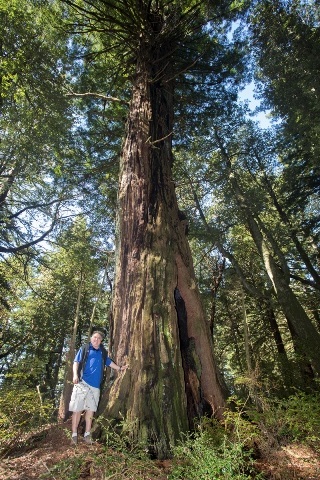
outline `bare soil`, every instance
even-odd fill
[[[268,456],[257,461],[257,468],[264,473],[268,480],[320,480],[320,454],[305,446],[296,444],[288,444],[288,445],[280,447],[269,452]]]

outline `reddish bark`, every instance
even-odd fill
[[[118,237],[111,334],[112,342],[111,348],[118,363],[127,362],[130,366],[123,375],[116,376],[102,402],[101,411],[109,417],[117,419],[125,418],[131,425],[134,435],[151,445],[157,458],[169,456],[170,447],[192,423],[194,416],[206,412],[220,416],[224,405],[223,391],[216,370],[209,327],[202,306],[194,274],[191,255],[185,233],[185,226],[180,220],[172,175],[173,85],[162,77],[161,65],[157,65],[158,74],[146,57],[145,45],[143,60],[138,63],[121,162],[118,214]],[[175,294],[178,288],[185,311],[184,316],[179,317]],[[150,83],[149,78],[158,78]]]

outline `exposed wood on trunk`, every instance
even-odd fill
[[[222,379],[220,378],[216,368],[216,364],[213,353],[213,348],[209,326],[204,313],[199,292],[196,285],[195,277],[190,271],[192,264],[185,262],[181,255],[177,255],[176,260],[178,271],[178,288],[184,301],[186,307],[188,320],[188,333],[189,339],[192,339],[194,343],[196,356],[200,371],[201,403],[200,407],[202,412],[214,412],[217,417],[221,419],[225,403],[225,396],[226,392],[224,389]]]

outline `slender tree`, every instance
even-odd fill
[[[300,352],[310,358],[316,371],[320,374],[320,358],[319,353],[320,335],[293,291],[289,284],[289,277],[285,274],[288,270],[284,256],[276,243],[259,218],[259,216],[251,209],[249,199],[245,191],[241,188],[239,179],[232,166],[231,158],[225,148],[216,128],[215,132],[218,144],[228,172],[230,183],[239,206],[246,220],[250,232],[265,266],[266,271],[271,282],[276,296],[281,307],[289,323],[294,329]],[[276,260],[276,254],[281,263],[281,268]]]

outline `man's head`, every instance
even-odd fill
[[[101,341],[103,341],[105,337],[105,333],[102,331],[104,330],[96,329],[92,331],[92,337],[95,334],[99,334],[101,338]]]
[[[105,328],[97,326],[93,326],[91,329],[91,336],[95,333],[99,333],[101,337],[101,341],[103,341],[106,336],[106,332]]]
[[[94,331],[96,332],[93,332],[90,339],[91,343],[95,349],[99,349],[100,345],[103,340],[104,337],[103,333],[99,331]]]

